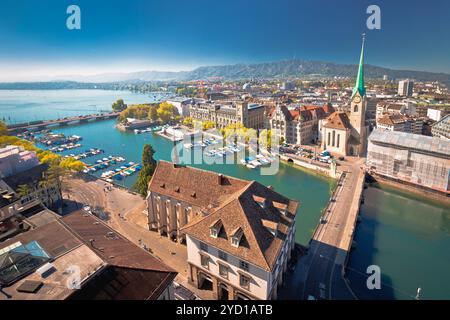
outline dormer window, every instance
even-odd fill
[[[266,200],[265,198],[254,195],[253,194],[253,199],[260,207],[264,209],[266,206]]]
[[[263,226],[274,236],[278,235],[277,234],[278,227],[278,223],[276,223],[276,222],[263,219],[262,222]]]
[[[210,236],[214,238],[217,238],[223,225],[222,221],[219,219],[210,226]]]
[[[233,234],[231,238],[231,242],[232,246],[237,247],[239,247],[240,243],[241,240],[243,235],[243,231],[242,228],[239,227]]]
[[[286,204],[281,203],[277,202],[273,202],[273,206],[279,210],[283,215],[286,215],[287,211],[287,209],[288,205]]]

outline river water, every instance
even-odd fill
[[[397,190],[391,187],[373,185],[364,191],[365,201],[361,208],[361,222],[358,224],[355,237],[356,245],[350,256],[348,275],[353,289],[359,297],[369,299],[415,299],[417,292],[417,288],[421,288],[420,299],[450,299],[450,209],[443,204],[409,193]],[[368,290],[366,284],[367,275],[366,270],[368,265],[379,265],[381,272],[381,290]]]
[[[417,287],[421,287],[423,299],[450,299],[450,236],[449,232],[450,224],[449,210],[441,205],[416,196],[385,188],[369,187],[365,192],[365,202],[361,210],[361,221],[358,225],[355,238],[357,245],[350,257],[348,274],[354,291],[362,298],[378,298],[411,299],[415,296]],[[11,123],[94,113],[110,109],[113,101],[123,98],[127,104],[150,102],[163,98],[158,94],[142,94],[118,91],[84,90],[4,91],[0,90],[0,117]],[[281,163],[278,174],[265,176],[260,174],[259,169],[251,170],[240,165],[218,164],[211,165],[201,164],[195,166],[201,168],[248,180],[256,180],[267,186],[271,185],[278,192],[290,198],[300,201],[300,208],[298,212],[296,240],[303,245],[307,244],[318,222],[320,214],[326,203],[335,184],[333,180],[300,169],[291,165]],[[77,153],[89,148],[102,148],[106,154],[86,159],[85,162],[92,163],[106,155],[123,156],[128,161],[141,162],[142,147],[146,143],[150,143],[156,151],[155,159],[171,160],[172,142],[153,133],[137,134],[129,132],[121,132],[114,128],[115,120],[108,120],[54,129],[54,131],[69,135],[74,134],[82,136],[82,148],[63,153]],[[368,265],[379,265],[382,273],[382,290],[367,290],[365,286],[367,276],[365,272]],[[120,183],[130,187],[136,179],[136,175],[127,178]]]

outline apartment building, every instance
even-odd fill
[[[176,165],[164,161],[160,161],[149,184],[149,192],[147,197],[149,228],[178,241],[186,243],[189,269],[189,281],[198,287],[211,290],[216,299],[276,299],[277,289],[283,282],[283,275],[295,244],[295,220],[298,202],[290,200],[272,190],[254,181],[246,181],[199,169]]]
[[[215,123],[219,129],[231,124],[242,123],[246,128],[262,129],[264,128],[265,120],[265,107],[260,104],[244,102],[216,102],[208,101],[206,102],[199,102],[191,104],[189,108],[189,114],[194,120],[201,121],[211,121]]]
[[[22,147],[13,145],[9,145],[5,147],[0,149],[0,178],[8,177],[26,170],[38,165],[39,163],[38,157],[34,151],[27,151]]]
[[[441,138],[450,139],[450,114],[446,116],[441,120],[435,123],[431,126],[431,132],[434,137],[439,137]]]
[[[271,130],[277,130],[286,143],[293,144],[304,145],[314,143],[319,139],[320,133],[320,122],[325,119],[328,115],[334,111],[333,107],[329,105],[321,106],[306,106],[298,107],[289,110],[285,105],[278,105],[268,113],[269,125]]]
[[[173,281],[177,273],[144,250],[131,242],[91,214],[83,210],[61,217],[54,216],[35,229],[22,233],[0,244],[0,285],[1,289],[0,300],[166,300],[174,298]]]
[[[410,117],[400,114],[385,114],[377,118],[376,122],[377,128],[384,130],[404,132],[418,134],[422,134],[424,124],[422,119]]]

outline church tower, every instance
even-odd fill
[[[365,114],[367,102],[366,99],[366,90],[364,84],[364,52],[365,34],[363,34],[361,51],[358,72],[355,85],[352,92],[350,110],[350,114],[349,116],[351,125],[354,129],[353,134],[356,139],[359,140],[361,147],[360,151],[363,151],[365,147],[366,133]]]

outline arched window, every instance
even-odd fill
[[[340,134],[338,134],[337,137],[337,146],[336,144],[337,148],[339,148],[340,142]]]
[[[332,135],[332,145],[334,148],[335,144],[335,130],[333,130]]]
[[[332,133],[328,132],[328,141],[327,145],[330,146],[331,134]]]
[[[358,112],[358,105],[355,105],[354,108],[354,112]]]

